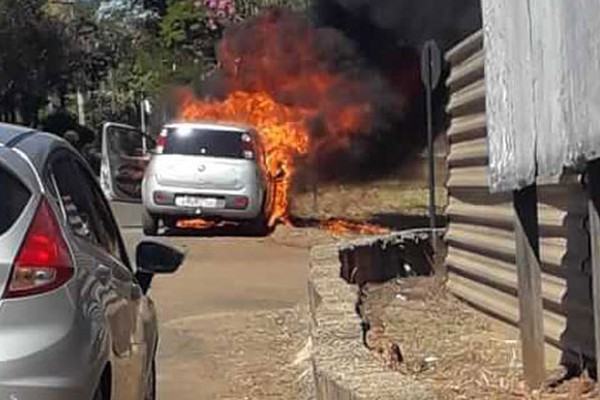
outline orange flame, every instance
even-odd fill
[[[390,233],[389,229],[376,225],[372,224],[339,220],[329,220],[321,223],[321,228],[331,232],[335,236],[342,236],[354,234],[373,235],[381,235]]]
[[[200,230],[211,229],[217,226],[216,222],[212,221],[209,221],[201,219],[187,219],[183,220],[178,220],[176,226],[181,229],[195,229]]]
[[[316,30],[299,17],[278,12],[269,12],[256,19],[234,28],[226,34],[219,47],[220,72],[230,94],[222,101],[197,99],[189,92],[182,95],[179,113],[180,120],[191,122],[204,121],[241,123],[255,127],[261,137],[265,148],[267,173],[275,176],[280,168],[285,172],[285,177],[276,185],[274,210],[270,218],[271,226],[277,222],[289,223],[290,191],[299,156],[313,156],[347,148],[354,136],[368,131],[371,117],[371,107],[366,99],[361,83],[332,72],[324,62],[316,49],[318,40]]]

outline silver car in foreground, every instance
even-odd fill
[[[143,242],[137,247],[136,266],[130,263],[117,224],[96,180],[82,157],[66,142],[51,135],[0,123],[0,294],[0,399],[13,400],[149,400],[155,398],[155,368],[154,359],[158,341],[157,322],[153,302],[146,296],[153,274],[174,272],[183,260],[183,254],[157,243]]]
[[[179,123],[165,126],[158,140],[155,152],[145,173],[142,188],[144,233],[148,235],[157,235],[160,219],[168,227],[175,227],[179,219],[200,218],[206,220],[239,222],[250,226],[259,234],[268,234],[268,217],[273,204],[275,177],[271,177],[266,171],[264,148],[257,133],[252,128],[230,124],[199,123]]]

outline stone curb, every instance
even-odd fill
[[[312,346],[312,363],[315,380],[317,400],[416,400],[435,399],[434,394],[422,384],[409,377],[388,369],[371,354],[363,345],[359,317],[355,314],[356,288],[346,283],[340,276],[339,249],[349,244],[341,243],[336,245],[317,246],[312,249],[309,275],[310,335]]]

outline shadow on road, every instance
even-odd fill
[[[166,237],[208,237],[206,238],[215,237],[234,237],[238,238],[243,237],[254,238],[267,237],[273,232],[271,231],[266,234],[262,233],[260,234],[252,231],[246,227],[235,224],[228,224],[226,225],[203,229],[183,228],[166,228],[162,235]]]

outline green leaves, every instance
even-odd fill
[[[12,116],[16,113],[20,114],[26,123],[34,122],[37,117],[37,108],[44,102],[48,92],[58,85],[65,73],[68,63],[65,59],[64,39],[58,22],[48,18],[42,7],[44,3],[40,0],[1,0],[0,5],[0,70],[0,116],[8,114]]]
[[[199,82],[206,72],[216,67],[215,47],[227,26],[254,15],[269,6],[306,1],[298,0],[115,0],[60,2],[45,0],[0,0],[0,116],[0,120],[13,120],[17,113],[23,117],[21,122],[35,124],[39,110],[46,106],[48,97],[59,99],[62,106],[70,107],[73,93],[79,88],[88,94],[90,121],[99,122],[108,115],[130,116],[141,96],[158,98],[170,85],[187,85]]]
[[[194,40],[201,36],[203,28],[201,22],[205,16],[204,9],[200,7],[195,7],[193,2],[189,0],[178,0],[171,2],[167,9],[166,14],[160,23],[160,34],[165,46],[169,48],[175,48],[192,44]]]

